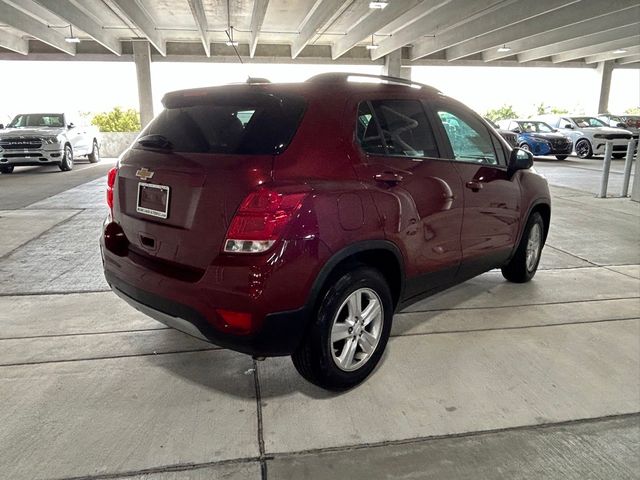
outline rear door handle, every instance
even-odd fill
[[[477,192],[483,188],[483,184],[481,182],[477,181],[473,180],[475,181],[470,181],[465,184],[466,188],[470,188],[473,192]]]
[[[400,183],[403,179],[402,175],[394,172],[387,171],[374,175],[375,181],[393,185]]]

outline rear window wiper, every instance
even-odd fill
[[[151,135],[146,135],[138,139],[137,143],[142,146],[150,148],[166,150],[172,150],[173,146],[172,142],[162,135],[156,134],[149,134]]]

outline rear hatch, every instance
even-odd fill
[[[148,125],[120,163],[117,182],[117,199],[114,210],[114,218],[122,227],[134,254],[204,270],[219,253],[229,224],[240,204],[249,192],[272,180],[273,157],[284,151],[294,135],[304,110],[304,101],[296,96],[250,91],[251,87],[245,87],[244,92],[231,92],[221,89],[206,89],[177,92],[167,95],[163,101],[166,109]]]

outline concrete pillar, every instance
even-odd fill
[[[133,40],[133,51],[136,70],[141,124],[143,128],[154,118],[150,65],[151,61],[150,46],[149,41],[137,40]]]
[[[402,64],[401,49],[397,49],[384,57],[383,75],[388,76],[404,78],[404,79],[411,80],[411,67],[403,67]]]
[[[612,71],[613,71],[614,61],[605,61],[598,64],[597,70],[601,80],[598,109],[597,113],[607,113],[608,111],[609,97],[611,85]]]

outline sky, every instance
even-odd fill
[[[137,109],[137,91],[135,69],[133,62],[21,61],[0,61],[0,123],[6,122],[8,117],[24,112],[35,111],[101,112],[110,110],[115,106]],[[521,117],[533,114],[540,103],[553,107],[564,108],[579,114],[596,114],[600,79],[595,69],[433,66],[412,68],[412,80],[435,86],[446,94],[458,99],[482,114],[491,108],[510,104]],[[247,76],[264,77],[276,82],[302,81],[313,75],[328,71],[346,71],[377,74],[382,72],[380,66],[235,64],[153,62],[151,66],[153,95],[156,113],[160,111],[162,95],[171,90],[246,81]],[[613,113],[622,112],[628,108],[640,106],[640,69],[616,69],[613,73],[609,110]]]

